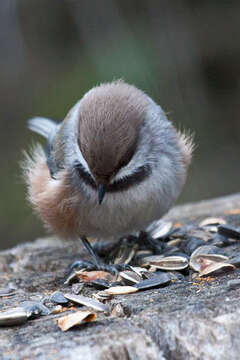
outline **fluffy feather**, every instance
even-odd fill
[[[184,163],[186,168],[188,168],[192,160],[192,157],[194,149],[193,135],[183,132],[178,131],[177,133],[179,138],[178,139],[179,146],[181,151],[183,155]]]
[[[43,220],[46,229],[64,238],[73,238],[77,233],[77,224],[78,218],[76,212],[76,207],[78,205],[78,197],[73,192],[69,182],[69,177],[66,171],[61,171],[57,180],[52,179],[47,165],[45,152],[39,144],[33,148],[31,155],[25,154],[25,160],[22,165],[26,184],[28,189],[28,199],[37,215]]]

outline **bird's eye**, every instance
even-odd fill
[[[118,164],[118,169],[119,169],[128,165],[132,158],[134,153],[133,150],[134,149],[130,149],[126,152],[128,153],[125,153],[124,157],[121,158]]]
[[[75,169],[76,169],[79,176],[84,182],[90,185],[95,188],[96,186],[96,184],[94,180],[91,175],[87,172],[81,164],[77,164],[75,167]]]
[[[121,159],[118,165],[118,167],[119,169],[123,167],[127,166],[130,161],[132,157],[132,155],[130,155],[126,157],[122,159]]]
[[[118,169],[119,169],[126,166],[128,163],[128,161],[124,160],[125,161],[120,161],[118,165]]]

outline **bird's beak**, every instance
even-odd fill
[[[98,200],[99,206],[102,202],[106,191],[106,186],[101,184],[99,184],[98,187]]]

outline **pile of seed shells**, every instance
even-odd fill
[[[223,218],[208,218],[195,225],[183,225],[160,221],[152,225],[146,233],[142,233],[137,237],[133,237],[126,239],[121,239],[105,260],[111,261],[116,264],[124,263],[128,266],[128,270],[113,274],[103,271],[73,270],[66,280],[65,285],[71,286],[71,292],[64,293],[57,291],[48,298],[40,302],[34,301],[24,301],[15,308],[0,313],[0,326],[7,326],[23,324],[28,320],[36,317],[62,313],[63,311],[70,310],[72,305],[84,307],[83,310],[77,311],[57,319],[58,326],[64,331],[82,323],[92,321],[96,318],[96,312],[102,312],[107,316],[121,313],[122,309],[111,308],[111,298],[115,296],[135,293],[149,289],[167,286],[177,279],[186,276],[197,277],[213,274],[217,276],[222,272],[235,269],[240,266],[240,255],[229,258],[225,252],[225,248],[240,240],[240,229],[227,224]],[[11,296],[13,292],[6,289],[0,289],[0,296]],[[84,289],[89,287],[93,289],[90,296],[83,296]],[[228,287],[235,288],[240,285],[240,280],[236,279]]]
[[[217,274],[227,269],[234,269],[240,265],[240,255],[230,258],[226,255],[225,248],[235,243],[240,240],[240,229],[227,224],[223,218],[210,217],[205,219],[198,224],[185,225],[177,224],[174,225],[170,222],[166,222],[160,221],[150,226],[148,233],[141,233],[139,237],[131,240],[133,241],[128,243],[127,251],[124,252],[124,247],[117,246],[117,253],[115,250],[115,258],[114,263],[122,263],[132,265],[132,276],[135,271],[144,278],[148,278],[153,277],[153,273],[158,274],[162,274],[162,272],[169,274],[174,271],[178,271],[185,275],[200,276],[213,274]],[[122,277],[126,272],[120,273]],[[130,248],[131,242],[133,246]]]

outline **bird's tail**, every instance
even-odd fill
[[[56,128],[58,124],[52,120],[46,118],[38,117],[34,117],[28,121],[28,128],[33,131],[41,135],[46,138],[48,138],[51,134],[55,133],[56,129]]]

